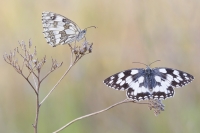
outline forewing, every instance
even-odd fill
[[[173,96],[175,92],[174,89],[175,88],[183,87],[184,86],[191,82],[194,78],[193,76],[185,72],[179,70],[168,68],[154,68],[154,73],[155,83],[152,92],[152,98],[155,99],[165,99]]]
[[[195,78],[190,74],[179,70],[168,68],[163,68],[159,67],[161,68],[155,68],[154,70],[156,75],[161,76],[163,80],[169,81],[168,82],[172,87],[177,88],[182,87],[190,83]]]
[[[48,43],[53,47],[58,45],[59,44],[64,44],[68,43],[69,44],[75,41],[76,39],[76,38],[81,30],[80,29],[74,22],[67,18],[61,15],[55,13],[49,12],[43,12],[42,15],[43,33],[46,39],[47,43]]]
[[[138,79],[138,77],[140,77],[143,71],[143,69],[129,69],[131,70],[126,70],[115,74],[109,77],[103,81],[107,86],[113,88],[117,90],[126,90],[130,87],[131,83]]]

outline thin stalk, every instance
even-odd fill
[[[53,91],[61,81],[62,79],[63,81],[63,78],[67,75],[65,74],[69,74],[68,73],[71,69],[83,56],[77,57],[77,55],[74,61],[75,62],[71,62],[70,65],[66,71],[60,79],[55,85],[49,92],[41,102],[40,103],[40,107],[41,105],[48,97]],[[71,60],[73,60],[73,54],[72,52]],[[43,80],[43,79],[42,78],[42,80]]]
[[[40,106],[39,103],[39,92],[36,96],[36,113],[35,122],[33,126],[34,128],[34,132],[37,133],[38,133],[38,125],[39,111]]]
[[[35,84],[35,86],[37,86],[36,79],[35,81],[34,74],[32,72],[32,77]]]
[[[40,75],[40,72],[38,72],[37,81],[38,84],[37,85],[36,92],[37,90],[36,99],[36,112],[35,121],[33,126],[34,128],[34,132],[37,133],[38,133],[38,125],[39,113],[40,109],[39,98],[40,82],[40,77],[39,79]]]
[[[118,105],[125,103],[131,102],[138,103],[138,102],[133,101],[135,100],[126,99],[122,101],[121,101],[110,106],[102,110],[92,113],[79,117],[71,121],[59,129],[53,132],[53,133],[57,133],[64,129],[70,125],[77,121],[91,116],[96,115],[103,112],[108,110]],[[146,103],[141,103],[144,104],[148,104]]]
[[[48,97],[53,91],[61,81],[70,70],[74,64],[75,63],[71,64],[70,65],[69,67],[64,74],[60,79],[55,85],[49,92],[45,97],[40,103],[39,105],[41,105]]]
[[[20,74],[22,75],[24,79],[26,79],[26,80],[32,88],[34,91],[37,96],[38,94],[38,93],[34,86],[32,85],[28,78],[27,78],[23,75],[23,73]]]

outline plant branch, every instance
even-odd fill
[[[40,107],[41,105],[48,97],[53,91],[57,86],[63,79],[68,73],[75,64],[76,64],[86,53],[87,55],[87,51],[89,51],[88,53],[92,53],[91,52],[92,48],[92,44],[90,44],[87,42],[85,42],[83,46],[84,46],[81,50],[80,48],[78,52],[76,47],[74,48],[73,48],[69,45],[71,48],[71,61],[70,65],[66,71],[60,79],[55,85],[49,92],[45,97],[40,103]],[[73,62],[73,54],[75,54],[75,58]],[[84,49],[84,51],[80,51],[83,49]],[[46,77],[47,76],[43,77],[46,78]],[[48,74],[47,75],[48,77]]]
[[[55,85],[49,92],[45,97],[40,103],[40,107],[41,105],[48,97],[53,91],[61,81],[66,75],[70,70],[74,64],[75,63],[71,64],[64,74],[60,79]]]
[[[27,78],[22,74],[24,73],[21,73],[22,77],[27,81],[34,91],[37,96],[38,94],[38,93],[36,89],[31,83],[28,78]]]
[[[56,84],[50,91],[42,101],[40,102],[39,96],[40,86],[43,80],[47,78],[49,75],[51,73],[61,66],[62,66],[62,63],[57,63],[57,61],[56,60],[52,58],[52,65],[50,70],[44,77],[40,79],[40,73],[42,69],[42,68],[46,62],[46,56],[45,56],[40,60],[39,61],[36,55],[37,55],[36,46],[33,53],[31,53],[31,49],[30,49],[32,45],[31,41],[29,40],[28,48],[27,45],[23,42],[25,41],[19,42],[20,47],[20,51],[18,48],[18,47],[14,49],[14,52],[9,51],[11,52],[9,54],[5,53],[3,56],[4,60],[14,68],[17,72],[18,73],[26,80],[33,89],[36,95],[36,111],[34,124],[32,124],[34,129],[34,133],[38,133],[38,123],[40,107],[41,105],[53,91],[58,85],[61,81],[71,69],[85,54],[93,52],[92,51],[92,45],[94,44],[91,44],[85,41],[81,47],[76,47],[76,46],[73,48],[69,45],[71,48],[71,61],[70,65],[64,74]],[[23,59],[23,60],[21,67],[18,63],[18,59],[17,58],[18,56]],[[26,77],[24,74],[23,71],[24,67],[25,68],[26,68],[30,71],[29,72]],[[32,84],[29,79],[30,77],[32,74],[33,82]],[[75,59],[73,59],[73,55],[75,55]],[[17,52],[17,56],[15,56],[16,54]]]
[[[39,81],[42,82],[51,72],[52,74],[52,70],[51,70]]]
[[[34,133],[38,133],[38,121],[39,117],[40,103],[39,94],[41,82],[52,72],[54,71],[62,65],[62,63],[57,63],[57,61],[56,60],[52,58],[52,64],[50,72],[41,80],[40,77],[40,73],[42,69],[42,68],[46,62],[46,56],[45,56],[40,60],[39,61],[36,55],[37,55],[36,46],[33,53],[31,53],[31,49],[30,49],[32,44],[30,40],[29,39],[29,44],[27,48],[27,45],[23,42],[25,41],[19,42],[20,47],[15,48],[13,52],[11,50],[9,54],[5,53],[3,56],[5,62],[12,66],[17,72],[19,74],[26,80],[34,91],[36,95],[36,109],[35,120],[33,124],[32,124],[34,129]],[[22,58],[23,60],[22,65],[19,65],[18,62],[18,58]],[[25,67],[29,72],[26,77],[23,71],[24,69]],[[33,80],[33,84],[30,80],[30,75],[32,75]],[[17,57],[16,55],[17,52]]]
[[[39,97],[40,83],[41,83],[40,80],[40,71],[38,71],[38,76],[36,77],[37,79],[37,83],[36,90],[38,93],[36,95],[36,113],[34,125],[33,125],[35,133],[38,133],[38,127],[37,129],[38,125],[39,114],[40,108],[39,101]],[[34,79],[35,83],[36,83],[36,82]]]
[[[59,129],[53,132],[54,133],[58,133],[59,132],[70,125],[77,121],[91,116],[96,115],[103,112],[108,110],[114,107],[124,103],[132,102],[140,104],[149,104],[147,103],[140,103],[133,101],[135,100],[126,99],[122,101],[121,101],[110,106],[102,110],[92,113],[79,117],[71,121]]]
[[[50,71],[39,81],[41,82],[46,78],[50,75],[48,74],[50,74],[54,71],[55,71],[57,67],[59,67],[64,63],[62,62],[59,64],[56,62],[57,61],[52,59],[52,65]]]
[[[37,87],[37,84],[33,73],[32,72],[32,77],[36,87]]]
[[[40,108],[39,101],[39,93],[40,83],[38,82],[37,90],[38,92],[36,95],[36,112],[35,121],[33,125],[34,129],[34,132],[37,133],[38,131],[38,127],[37,129],[38,125],[39,113]],[[38,78],[38,80],[39,80],[39,79]]]

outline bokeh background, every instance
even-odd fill
[[[0,0],[0,53],[8,52],[18,46],[18,41],[23,40],[26,42],[31,38],[32,42],[37,48],[38,58],[42,58],[45,54],[47,57],[47,62],[44,67],[42,73],[42,77],[50,69],[51,61],[51,57],[64,62],[63,66],[48,77],[41,86],[40,99],[44,97],[55,84],[69,66],[70,60],[70,48],[66,45],[53,48],[46,43],[42,33],[41,13],[44,11],[49,11],[61,14],[69,18],[78,24],[82,29],[86,27],[94,25],[98,27],[97,29],[88,29],[86,37],[88,41],[93,42],[93,52],[83,58],[78,62],[41,107],[39,119],[39,133],[48,133],[54,131],[73,119],[78,117],[107,107],[126,98],[125,92],[117,91],[107,87],[101,82],[107,77],[117,72],[131,68],[146,67],[140,64],[132,64],[133,60],[148,64],[160,58],[161,62],[154,63],[151,67],[161,67],[159,66],[174,68],[185,71],[194,75],[196,79],[192,83],[182,88],[176,89],[175,97],[168,99],[164,101],[165,109],[159,116],[155,117],[152,110],[151,112],[146,105],[141,105],[129,103],[118,106],[108,111],[77,122],[62,131],[64,133],[131,133],[142,133],[146,132],[151,133],[159,132],[166,133],[200,133],[200,96],[199,81],[200,75],[199,71],[200,67],[200,0],[153,0],[149,1],[141,0],[117,0],[113,1],[103,0],[42,0],[8,0],[4,1]],[[34,123],[35,113],[35,94],[27,82],[9,65],[1,57],[0,65],[0,133],[29,133],[33,132],[32,123]]]

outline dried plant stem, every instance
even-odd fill
[[[21,72],[21,74],[24,78],[29,84],[31,86],[37,96],[38,93],[35,88],[31,83],[28,78],[26,78]]]
[[[37,91],[36,98],[36,112],[35,121],[33,126],[34,128],[34,132],[37,133],[38,133],[38,127],[37,129],[38,125],[39,113],[40,108],[39,101],[39,97],[40,83],[42,82],[39,82],[40,80],[39,76],[40,78],[40,72],[38,72],[37,81],[38,85],[37,83],[36,90]],[[35,79],[34,82],[36,83]]]
[[[34,74],[33,73],[29,73],[32,74],[32,77],[35,84],[35,87],[37,87],[37,85],[36,81],[34,77]]]
[[[42,104],[48,97],[53,91],[61,81],[66,75],[70,70],[74,64],[71,64],[64,74],[60,79],[55,85],[49,92],[45,97],[40,103],[41,106]]]
[[[37,129],[38,124],[39,112],[40,105],[39,104],[39,92],[36,96],[36,111],[35,122],[33,126],[34,128],[34,132],[37,133],[38,131],[38,127]]]
[[[29,39],[29,44],[27,45],[23,42],[25,41],[19,42],[20,47],[15,48],[13,52],[11,50],[9,54],[5,53],[3,56],[4,60],[15,69],[17,73],[21,75],[29,84],[34,91],[36,95],[36,111],[34,124],[32,124],[32,125],[34,129],[34,133],[38,133],[38,121],[39,117],[40,101],[39,96],[40,86],[42,82],[49,74],[53,72],[58,68],[62,66],[62,62],[60,63],[59,63],[54,59],[52,57],[52,65],[50,70],[41,80],[40,77],[40,73],[42,69],[42,68],[46,62],[46,56],[45,56],[40,60],[39,61],[36,55],[37,55],[36,47],[35,47],[33,52],[31,52],[31,48],[32,44],[30,40]],[[18,62],[18,58],[22,58],[23,61],[21,66]],[[26,69],[30,72],[28,74],[24,74],[23,70]],[[32,74],[33,82],[32,84],[30,77]]]
[[[53,132],[54,133],[58,133],[59,132],[73,123],[77,121],[91,116],[96,115],[103,112],[108,110],[118,105],[125,103],[132,102],[140,104],[149,104],[147,103],[140,103],[133,101],[135,100],[128,99],[124,99],[126,100],[121,101],[110,106],[102,110],[92,113],[79,117],[71,121],[59,129]]]
[[[40,103],[39,105],[41,106],[42,104],[54,90],[57,86],[63,79],[68,73],[71,69],[83,56],[84,55],[80,56],[76,56],[75,60],[73,61],[75,62],[72,62],[73,58],[73,52],[71,56],[71,61],[70,65],[66,71],[63,75],[59,80],[49,92]]]
[[[34,124],[32,124],[32,125],[34,129],[34,133],[38,133],[38,123],[40,106],[48,97],[58,85],[61,81],[68,73],[75,64],[85,55],[92,52],[92,45],[85,41],[82,46],[75,47],[73,48],[69,45],[71,48],[71,61],[70,65],[61,78],[44,98],[40,103],[39,95],[40,87],[40,86],[43,81],[53,72],[58,68],[62,66],[62,62],[58,63],[55,59],[52,58],[52,65],[50,71],[42,78],[40,78],[40,73],[42,69],[42,68],[46,62],[46,56],[45,56],[40,60],[38,59],[36,55],[37,55],[36,47],[35,47],[33,52],[31,52],[31,48],[32,44],[30,40],[29,39],[29,43],[27,46],[23,41],[19,42],[20,47],[15,48],[13,52],[11,50],[9,54],[5,53],[3,56],[4,60],[16,70],[18,74],[20,74],[29,84],[34,91],[36,95],[36,111]],[[22,65],[18,64],[18,57],[22,58],[24,60],[23,61]],[[27,75],[24,75],[23,70],[26,68],[29,72]],[[30,78],[31,74],[33,79],[33,84],[30,80]],[[15,56],[17,52],[18,56]],[[75,56],[75,59],[72,58]]]

